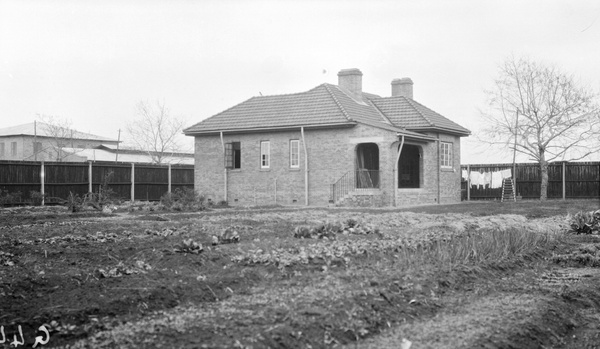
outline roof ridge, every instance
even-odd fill
[[[287,93],[276,94],[266,95],[254,96],[251,98],[249,99],[256,98],[267,98],[272,97],[289,96],[300,95],[308,93],[313,91],[317,89],[323,85],[325,85],[325,83],[318,85],[308,90],[299,92]]]
[[[430,125],[430,126],[437,127],[431,120],[414,105],[415,104],[419,105],[421,107],[426,107],[421,104],[417,102],[412,99],[408,98],[404,96],[399,96],[403,98],[404,98],[413,109],[427,121]]]
[[[330,89],[329,84],[325,83],[324,83],[321,85],[318,86],[324,86],[328,92],[335,102],[338,107],[342,113],[346,118],[346,119],[350,121],[355,121],[351,119],[346,111],[341,104],[337,98]],[[334,85],[330,85],[333,86],[338,87],[339,90],[339,87]],[[344,92],[342,91],[340,90],[340,92]]]
[[[398,126],[393,124],[389,118],[375,105],[371,99],[367,98],[366,98],[368,102],[378,113],[384,120],[384,121],[390,125],[397,127],[400,127]],[[400,128],[402,128],[401,126]]]

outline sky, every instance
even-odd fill
[[[303,92],[323,83],[337,84],[337,71],[355,67],[363,72],[363,91],[389,97],[391,90],[390,83],[394,78],[409,77],[414,81],[414,99],[472,131],[474,136],[461,139],[461,163],[466,164],[511,162],[513,153],[490,149],[477,140],[478,129],[485,126],[480,113],[486,106],[485,91],[491,89],[500,64],[510,56],[523,57],[558,66],[594,91],[600,91],[600,2],[595,0],[493,1],[469,0],[410,0],[380,1],[376,0],[266,1],[241,0],[197,1],[172,0],[66,1],[0,0],[0,128],[35,121],[39,113],[70,121],[74,129],[116,139],[122,129],[121,139],[127,141],[126,126],[135,119],[135,105],[141,101],[165,103],[172,115],[183,118],[189,126],[255,96]],[[182,136],[184,144],[191,149],[192,138]]]

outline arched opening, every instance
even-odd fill
[[[379,188],[380,181],[379,170],[379,147],[374,143],[361,143],[356,146],[355,168],[356,188]]]
[[[405,144],[404,143],[398,164],[398,188],[420,188],[421,184],[421,169],[422,165],[420,147],[415,145]]]

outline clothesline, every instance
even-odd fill
[[[490,189],[501,188],[503,180],[512,177],[512,169],[507,169],[498,171],[488,172],[471,171],[470,173],[466,170],[462,169],[462,179],[469,181],[471,186],[475,186],[479,189],[482,185],[485,190],[486,184]]]

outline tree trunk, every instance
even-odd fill
[[[548,163],[545,159],[545,154],[544,150],[540,149],[540,159],[539,163],[541,172],[541,181],[540,196],[540,200],[543,201],[547,199],[548,179]]]

